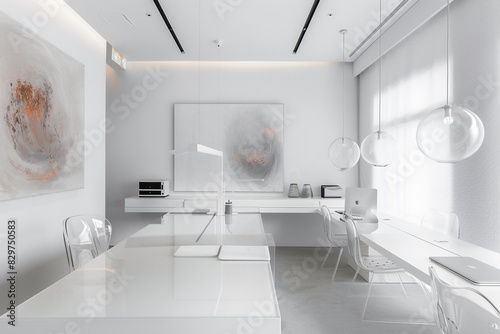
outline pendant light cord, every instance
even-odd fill
[[[378,131],[380,136],[381,128],[381,99],[382,95],[381,91],[382,87],[382,60],[381,62],[382,54],[382,26],[381,28],[382,20],[382,0],[380,0],[379,3],[380,12],[379,13],[379,22],[380,26],[379,31],[379,102],[378,100],[379,104]]]
[[[217,47],[217,104],[221,103],[220,102],[220,44],[218,44]]]
[[[450,24],[449,20],[450,12],[450,7],[449,0],[447,0],[447,17],[446,22],[447,28],[446,26],[447,31],[446,38],[446,78],[447,82],[446,89],[446,104],[449,105],[449,87],[450,83],[449,56],[449,46]]]
[[[201,96],[201,0],[198,0],[198,8],[199,6],[198,15],[198,66],[198,116],[200,116]],[[198,133],[201,133],[201,122],[198,122]]]
[[[201,53],[201,5],[200,0],[198,0],[199,9],[198,14],[198,43],[199,41],[198,50],[198,103],[201,104]]]
[[[342,142],[344,142],[345,138],[345,37],[346,31],[341,31],[341,32],[343,36],[342,61],[342,75],[343,73],[342,79],[342,83],[343,89],[342,93],[343,99],[342,99],[343,119],[343,127]]]

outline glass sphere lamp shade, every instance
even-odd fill
[[[330,144],[328,152],[328,156],[332,164],[341,171],[345,171],[350,169],[356,165],[360,157],[360,150],[358,144],[353,140],[347,137],[340,137],[334,141]]]
[[[460,161],[469,157],[477,151],[483,142],[484,136],[484,127],[478,116],[474,113],[464,108],[448,104],[429,113],[419,124],[416,135],[417,145],[424,155],[437,162],[446,163],[451,163]]]
[[[385,167],[393,163],[397,154],[397,144],[395,140],[391,135],[386,132],[378,131],[371,134],[364,139],[361,145],[361,154],[364,160],[368,163],[376,167]]]

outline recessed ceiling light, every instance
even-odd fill
[[[132,26],[135,27],[135,25],[126,14],[122,13],[122,16],[124,20]]]

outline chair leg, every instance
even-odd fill
[[[375,274],[373,272],[370,278],[369,287],[369,288],[367,296],[363,310],[362,317],[362,319],[364,319],[366,310],[367,308],[368,302],[370,297],[371,291],[373,284],[374,279],[373,278]]]
[[[326,255],[324,259],[320,268],[320,269],[324,269],[323,268],[329,256],[332,249],[332,246],[330,246],[330,247],[327,254]]]
[[[357,267],[355,274],[351,282],[352,285],[355,281],[359,273],[360,269],[361,268]]]
[[[334,269],[331,282],[333,283],[341,260],[341,257],[343,253],[344,248],[342,247],[340,247],[340,249],[336,264]]]
[[[419,284],[422,290],[424,295],[431,305],[432,303],[432,295],[431,297],[432,292],[430,291],[430,287],[426,284],[421,281],[421,280],[417,278],[413,275],[409,273],[407,273],[415,282]]]
[[[368,303],[371,296],[372,287],[375,283],[374,281],[375,273],[372,273],[369,284],[369,288],[362,314],[363,321],[383,323],[399,323],[417,325],[433,325],[435,324],[433,320],[428,321],[425,317],[424,313],[424,318],[420,319],[415,318],[415,314],[409,315],[409,319],[377,319],[369,320],[365,319],[367,308]],[[407,291],[403,284],[402,279],[399,272],[397,273],[401,286],[406,297],[408,297]],[[417,312],[421,312],[420,308]],[[382,273],[378,273],[379,275]]]
[[[420,280],[416,278],[415,279],[419,284],[423,291],[425,297],[428,303],[427,303],[429,314],[428,314],[430,318],[425,319],[429,321],[424,321],[425,324],[435,324],[434,318],[435,318],[433,315],[435,311],[433,306],[432,296],[430,295],[431,291],[430,292],[426,285]]]
[[[403,284],[402,279],[399,272],[397,274],[399,279],[400,285],[401,286],[404,293],[406,299],[408,296],[407,291]]]
[[[422,289],[425,296],[429,302],[430,303],[432,303],[432,298],[430,288],[422,282],[423,281],[418,280],[419,283]]]

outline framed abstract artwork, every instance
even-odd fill
[[[219,157],[187,151],[183,154],[176,154],[174,162],[174,191],[217,191],[221,186],[223,179],[225,191],[254,192],[282,192],[284,171],[283,164],[283,124],[284,108],[283,104],[174,104],[174,128],[175,152],[185,152],[196,144],[201,144],[219,150],[223,152],[223,168]]]
[[[84,66],[37,35],[30,33],[21,25],[0,11],[0,178],[0,200],[6,200],[82,188],[84,184]]]

